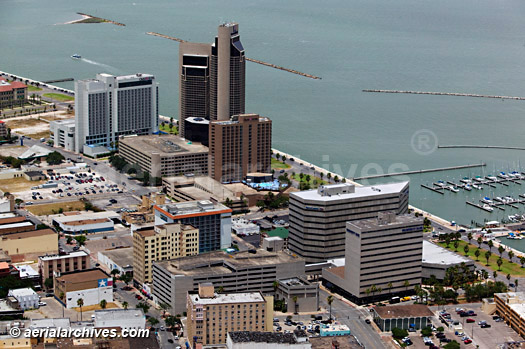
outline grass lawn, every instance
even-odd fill
[[[40,91],[43,89],[35,86],[29,85],[27,87],[28,92],[33,92]]]
[[[310,175],[311,178],[310,179],[309,184],[312,189],[314,189],[321,185],[326,184],[327,182],[323,180],[322,181],[320,177],[312,176]],[[292,179],[298,182],[300,182],[300,176],[299,174],[295,174],[295,176],[291,176]],[[303,176],[303,182],[307,182],[306,181],[305,176]],[[313,182],[316,181],[316,183]]]
[[[8,192],[13,193],[30,190],[31,187],[40,185],[46,181],[30,181],[21,176],[17,178],[7,179],[0,179],[0,189],[4,192]]]
[[[516,257],[513,258],[514,263],[510,263],[509,259],[502,258],[503,262],[500,271],[496,261],[500,258],[500,256],[496,248],[492,247],[492,254],[489,260],[489,266],[486,265],[485,250],[481,250],[481,254],[478,262],[489,268],[496,271],[501,275],[505,275],[510,274],[515,277],[521,277],[525,276],[525,268],[521,268],[521,265]],[[471,259],[476,260],[475,252],[478,248],[478,244],[469,244],[469,250],[468,255]],[[459,241],[459,244],[457,253],[465,256],[464,250],[464,246],[468,244],[467,242],[463,241]],[[455,252],[454,244],[452,241],[447,249]],[[438,242],[439,245],[446,248],[445,242]]]
[[[100,310],[102,309],[99,304],[94,305],[84,306],[82,308],[82,312],[98,310]],[[119,308],[115,303],[109,302],[106,305],[106,309]],[[75,307],[71,309],[73,309],[78,312],[80,313],[80,307]],[[86,318],[83,319],[86,321]]]
[[[74,97],[68,95],[57,93],[44,93],[43,96],[49,98],[62,102],[73,101],[74,99]]]
[[[32,213],[37,216],[49,215],[58,213],[58,211],[61,207],[65,212],[74,211],[84,211],[84,202],[80,201],[71,201],[69,202],[61,202],[46,204],[26,206],[26,210],[30,211]]]
[[[271,158],[271,169],[276,169],[274,170],[281,169],[287,169],[291,168],[291,166],[280,161],[274,158]]]
[[[172,130],[170,130],[169,125],[169,123],[165,123],[163,126],[162,122],[159,126],[159,130],[160,130],[167,133],[171,134],[178,135],[178,130],[174,123]]]

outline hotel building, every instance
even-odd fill
[[[318,189],[291,193],[289,205],[289,231],[288,246],[291,251],[304,258],[307,263],[317,263],[336,258],[341,258],[345,256],[345,238],[346,222],[377,217],[379,212],[392,211],[397,214],[408,213],[409,182],[400,182],[398,183],[359,187],[347,183],[320,186]]]

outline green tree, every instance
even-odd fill
[[[498,251],[500,255],[501,258],[502,256],[502,255],[505,250],[503,246],[501,244],[498,248]]]
[[[74,239],[78,242],[76,243],[80,246],[84,246],[87,239],[85,235],[78,235],[80,236],[75,236],[75,238]]]
[[[129,302],[124,301],[122,304],[122,305],[124,309],[128,309],[129,304],[127,303]]]
[[[475,253],[474,253],[476,257],[476,261],[479,261],[479,257],[481,253],[480,249],[478,249],[480,248],[476,249]]]
[[[477,242],[479,246],[480,249],[483,241],[483,240],[481,236],[480,235],[477,239]]]
[[[391,282],[390,281],[387,285],[387,287],[389,288],[389,292],[391,296],[392,294],[393,283]]]
[[[489,248],[490,253],[491,251],[491,249],[493,246],[494,245],[492,240],[489,240],[487,244]]]
[[[432,335],[432,329],[430,327],[426,327],[422,329],[421,330],[421,334],[426,337],[428,337]]]
[[[469,249],[469,245],[467,245],[469,244],[465,245],[463,250],[464,250],[465,255],[468,256]]]
[[[511,275],[509,272],[506,276],[507,279],[510,284],[511,277]]]
[[[332,304],[334,300],[333,296],[331,295],[330,294],[327,298],[327,302],[329,306],[329,320],[331,323],[332,319]]]
[[[83,298],[79,298],[77,301],[77,306],[80,307],[81,319],[82,322],[82,308],[84,304],[84,302]]]
[[[408,280],[405,280],[404,282],[404,286],[406,290],[407,292],[408,290],[408,286],[409,288],[410,284]]]
[[[136,305],[136,308],[139,308],[143,310],[144,314],[147,314],[150,308],[150,305],[148,303],[144,302],[141,302]]]
[[[525,262],[525,256],[521,256],[520,259],[520,263],[522,268],[524,268]]]
[[[490,251],[486,251],[484,255],[487,262],[486,264],[488,267],[489,263],[489,260],[491,256],[491,252]]]
[[[498,271],[501,271],[501,266],[503,263],[503,262],[502,258],[498,258],[497,263],[498,267]]]
[[[493,278],[496,279],[498,274],[497,271],[493,271]]]
[[[509,262],[512,263],[512,260],[514,256],[514,252],[511,250],[509,250],[508,253],[509,258]]]
[[[455,252],[457,252],[459,245],[459,241],[457,240],[455,240],[453,244],[454,248],[455,248]]]
[[[460,345],[456,340],[452,340],[452,341],[446,344],[443,348],[446,349],[460,349]]]
[[[394,338],[399,340],[404,338],[408,336],[408,331],[405,329],[401,329],[396,327],[392,329],[392,334]]]
[[[53,279],[51,278],[46,278],[44,282],[44,286],[45,286],[47,290],[49,290],[53,288]]]
[[[177,324],[177,320],[175,316],[170,316],[172,315],[168,316],[167,316],[165,320],[165,323],[168,328],[172,328]]]
[[[159,320],[158,319],[154,317],[150,317],[149,319],[148,317],[148,321],[152,327],[153,326],[154,326],[158,324],[159,322]]]
[[[471,241],[473,237],[472,233],[469,232],[467,236],[468,243],[470,244]]]
[[[71,244],[73,240],[73,239],[72,237],[68,235],[66,239],[67,244]]]
[[[515,285],[515,292],[517,292],[518,285],[519,279],[515,279],[514,283]]]
[[[102,299],[99,304],[102,309],[105,309],[107,306],[107,301],[104,299]]]
[[[298,312],[298,296],[293,296],[292,299],[294,303],[294,307],[296,315]]]
[[[446,247],[448,248],[450,244],[451,240],[451,238],[449,234],[446,234],[445,239]]]
[[[111,275],[114,277],[120,273],[121,272],[117,269],[112,269],[111,271]]]
[[[64,157],[62,154],[56,151],[49,153],[46,160],[49,165],[57,165],[62,163],[65,158]]]

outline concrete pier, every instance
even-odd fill
[[[470,97],[481,98],[501,99],[520,100],[525,100],[525,97],[505,96],[492,95],[470,94],[466,93],[446,92],[435,92],[419,91],[397,90],[368,89],[365,89],[361,92],[382,93],[388,93],[411,94],[427,95],[450,96]]]
[[[495,149],[514,150],[525,150],[525,148],[521,147],[517,147],[499,146],[479,145],[438,145],[438,148],[446,149],[457,148],[468,148],[473,149],[477,148],[486,149]]]
[[[380,174],[360,177],[353,178],[355,180],[369,179],[376,178],[389,177],[396,176],[414,174],[443,171],[470,168],[487,166],[484,162],[479,164],[475,164],[463,165],[447,167],[428,169],[409,171],[392,173],[384,174]]]

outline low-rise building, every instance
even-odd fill
[[[23,174],[24,178],[28,180],[29,181],[39,181],[44,180],[47,178],[45,174],[41,171],[35,170],[31,170],[29,171],[25,171]]]
[[[332,337],[313,337],[309,338],[310,344],[311,342],[312,349],[324,349],[328,348],[335,349],[363,349],[363,347],[354,335],[344,335],[344,336]]]
[[[261,292],[245,293],[215,293],[213,284],[209,283],[199,284],[199,292],[188,292],[187,297],[187,317],[186,332],[194,348],[196,343],[204,345],[223,344],[227,343],[227,333],[231,331],[270,331],[273,327],[273,297],[264,297]]]
[[[61,273],[78,271],[82,270],[91,269],[91,262],[89,254],[83,250],[74,252],[57,254],[40,256],[38,263],[39,270],[43,281],[49,278],[53,279],[53,273],[57,272]]]
[[[222,204],[208,200],[203,200],[199,201],[194,201],[154,206],[155,212],[155,224],[158,225],[169,223],[180,223],[193,226],[199,230],[199,253],[218,250],[221,249],[231,247],[231,222],[232,210]]]
[[[426,305],[413,304],[413,305],[379,306],[374,307],[372,311],[373,315],[373,320],[383,332],[390,332],[394,327],[407,330],[411,327],[418,329],[421,329],[425,327],[430,323],[431,319],[434,315]]]
[[[424,240],[423,243],[422,276],[423,279],[427,279],[434,275],[436,279],[443,280],[445,277],[447,269],[464,264],[468,268],[472,270],[475,268],[475,263],[472,259],[453,252],[439,246],[428,241]]]
[[[22,309],[24,310],[38,308],[39,300],[38,294],[34,290],[30,288],[22,288],[18,289],[13,289],[8,291],[8,300],[14,308]],[[10,301],[10,297],[12,298]]]
[[[235,194],[224,185],[217,181],[207,176],[201,176],[185,175],[181,176],[163,177],[162,183],[163,187],[166,191],[166,194],[178,201],[188,201],[211,200],[218,202],[223,202],[229,199],[233,204],[241,200]]]
[[[135,309],[112,309],[96,310],[94,316],[94,328],[118,328],[125,329],[123,328],[146,329],[146,318],[142,309],[139,308]]]
[[[525,338],[525,292],[508,292],[506,293],[498,293],[494,294],[494,298],[496,305],[496,313],[504,319],[505,323],[520,335]]]
[[[50,122],[50,140],[52,140],[55,147],[63,147],[65,150],[73,152],[75,151],[75,121],[74,117],[69,119],[57,120]]]
[[[15,106],[22,106],[27,99],[27,86],[21,82],[17,81],[9,81],[2,77],[0,77],[0,109],[7,107],[13,108]]]
[[[284,240],[279,237],[275,236],[276,237],[268,237],[263,239],[262,244],[262,249],[263,249],[270,252],[281,251],[284,249],[284,244],[285,246]]]
[[[276,299],[281,299],[286,302],[288,311],[296,313],[303,312],[316,312],[319,308],[319,285],[316,283],[310,283],[305,278],[296,277],[278,280],[278,286],[276,292]],[[295,297],[297,297],[297,301],[293,301]]]
[[[251,331],[231,331],[227,333],[226,348],[231,349],[284,349],[288,348],[297,349],[311,349],[312,346],[308,339],[307,332],[296,330],[292,333],[271,332]]]
[[[133,275],[133,247],[128,247],[126,248],[119,248],[108,250],[98,252],[98,260],[100,264],[104,265],[111,271],[115,269],[118,270],[120,275],[126,274]]]
[[[93,233],[107,231],[112,231],[114,228],[114,220],[120,219],[120,215],[118,213],[111,211],[104,211],[102,212],[92,212],[73,215],[64,215],[53,218],[53,224],[58,228],[67,233]]]
[[[284,252],[269,252],[262,250],[253,250],[230,254],[219,251],[154,263],[153,268],[153,295],[157,301],[170,304],[172,308],[172,313],[181,313],[186,311],[186,292],[196,292],[200,283],[212,282],[217,287],[222,287],[225,292],[255,292],[260,291],[264,294],[274,294],[274,281],[294,277],[305,277],[305,265],[303,259]]]
[[[189,142],[181,137],[173,135],[148,135],[146,136],[128,136],[124,137],[119,140],[119,155],[123,157],[130,165],[138,164],[141,170],[148,173],[153,177],[157,177],[174,176],[182,174],[208,175],[208,148],[198,143]]]
[[[153,281],[152,267],[154,262],[195,255],[199,254],[199,230],[189,225],[185,225],[177,223],[155,225],[153,229],[137,230],[133,232],[133,257],[134,279],[139,286]]]
[[[102,270],[98,269],[89,269],[80,271],[61,273],[62,274],[55,273],[54,282],[54,291],[55,297],[61,301],[68,309],[78,307],[78,300],[83,299],[83,306],[95,305],[100,303],[103,299],[108,303],[113,302],[113,278]]]
[[[0,244],[3,250],[7,252],[13,259],[19,261],[24,259],[25,255],[32,254],[30,255],[54,254],[58,253],[58,234],[51,229],[41,229],[43,230],[38,230],[7,234],[0,236]]]
[[[2,120],[0,120],[0,137],[7,138],[8,133],[7,132],[7,128],[5,122]]]
[[[330,337],[341,336],[350,335],[350,330],[348,326],[343,324],[334,323],[326,326],[322,326],[320,329],[320,336],[323,337]]]

